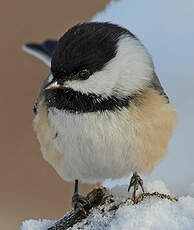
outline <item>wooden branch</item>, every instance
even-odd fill
[[[89,201],[90,202],[90,206],[87,205],[84,207],[87,213],[87,215],[83,214],[80,210],[80,212],[75,212],[72,210],[66,214],[63,218],[57,221],[54,225],[47,229],[50,230],[65,230],[81,221],[86,218],[92,212],[93,208],[100,206],[101,206],[106,203],[111,204],[112,202],[112,206],[109,208],[108,212],[111,211],[115,212],[118,208],[124,205],[130,200],[131,204],[132,205],[136,205],[143,201],[143,200],[151,198],[151,197],[157,199],[167,199],[171,201],[178,201],[177,198],[171,196],[166,194],[162,194],[157,192],[151,193],[143,193],[137,197],[135,201],[130,199],[127,199],[123,202],[118,203],[114,203],[115,199],[114,198],[110,193],[109,195],[105,187],[99,187],[94,189],[89,193],[88,193],[86,197]]]
[[[175,197],[170,196],[170,195],[158,193],[159,192],[148,193],[150,192],[145,192],[141,194],[134,200],[132,199],[128,199],[123,202],[120,203],[115,205],[115,204],[108,210],[111,211],[116,211],[120,206],[121,208],[121,206],[126,204],[126,202],[130,200],[132,205],[136,205],[140,203],[144,200],[151,198],[158,199],[167,199],[171,201],[177,201],[179,200]]]
[[[137,197],[137,198],[134,202],[134,204],[137,204],[143,201],[144,199],[154,197],[152,198],[167,199],[173,201],[178,201],[178,199],[169,195],[165,194],[157,193],[159,192],[150,193],[146,192],[148,193],[143,193]]]
[[[86,197],[91,205],[89,207],[88,205],[84,206],[85,211],[86,209],[87,215],[83,214],[80,210],[80,212],[75,212],[72,210],[66,214],[63,218],[56,222],[55,225],[47,229],[50,230],[65,230],[79,222],[87,217],[90,213],[91,209],[92,209],[100,205],[104,204],[106,195],[107,195],[108,197],[106,188],[102,187],[99,187],[94,189],[89,193],[88,193]]]

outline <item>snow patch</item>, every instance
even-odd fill
[[[129,201],[118,209],[116,212],[108,211],[111,204],[107,204],[104,206],[96,209],[85,219],[80,223],[77,224],[73,227],[68,229],[74,230],[78,229],[91,230],[116,230],[120,229],[137,230],[165,230],[163,229],[169,230],[173,229],[180,230],[189,230],[194,229],[194,197],[188,196],[179,197],[178,202],[172,201],[166,199],[162,200],[161,199],[153,198],[146,199],[140,203],[136,205],[134,205]],[[49,227],[55,223],[55,221],[47,220],[29,220],[23,222],[21,230],[45,230]],[[156,180],[151,183],[149,182],[145,183],[145,191],[150,192],[157,192],[169,194],[169,192],[165,185],[163,181]],[[118,201],[124,200],[130,196],[127,191],[128,185],[120,185],[112,188],[110,191]],[[194,184],[193,182],[189,188],[188,187],[189,194],[194,195]],[[102,207],[104,210],[104,212],[102,212]]]
[[[155,229],[159,230],[170,229],[184,230],[188,229],[189,230],[194,229],[194,199],[190,197],[182,197],[178,202],[174,202],[167,200],[158,200],[150,199],[138,205],[134,206],[124,206],[117,211],[115,218],[111,221],[109,229],[130,229],[136,230],[140,229],[145,230],[149,229],[150,230]]]
[[[21,228],[21,230],[46,230],[50,227],[55,223],[55,221],[43,219],[44,220],[38,219],[40,220],[34,220],[30,219],[32,220],[27,220],[23,221]]]

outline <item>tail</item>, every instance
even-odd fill
[[[58,42],[55,40],[45,40],[44,42],[39,44],[40,43],[32,43],[34,42],[27,43],[22,46],[22,48],[26,53],[30,54],[35,57],[39,59],[49,66],[50,68],[51,64],[51,59],[54,51],[56,47]]]

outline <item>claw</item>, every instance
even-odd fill
[[[75,212],[79,212],[86,217],[88,213],[88,211],[91,205],[89,201],[86,197],[83,196],[78,194],[78,180],[75,180],[75,184],[74,193],[72,199],[72,206]]]
[[[133,195],[133,199],[135,202],[136,198],[136,191],[138,190],[139,184],[141,188],[143,193],[144,193],[143,182],[143,181],[139,175],[138,175],[136,171],[131,178],[130,183],[128,188],[128,192],[130,191],[131,187],[134,187]]]
[[[86,197],[82,196],[77,193],[75,193],[72,198],[72,206],[75,212],[80,212],[86,216],[87,216],[87,212],[88,214],[87,210],[88,208],[86,207],[90,207],[90,203],[88,199]]]

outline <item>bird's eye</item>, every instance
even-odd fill
[[[79,72],[79,77],[84,80],[88,79],[90,75],[90,72],[86,69],[83,70]]]

